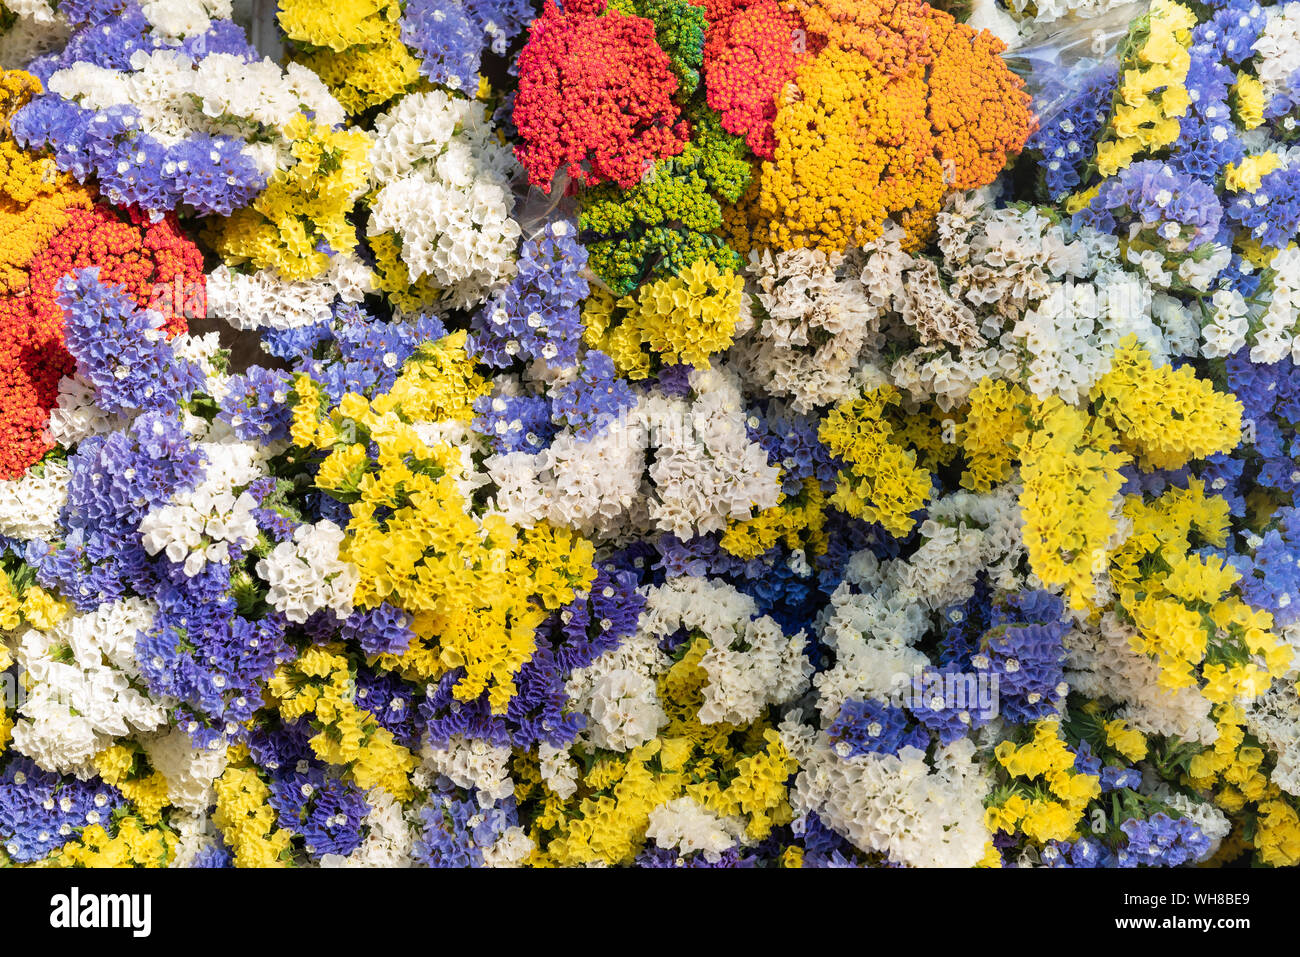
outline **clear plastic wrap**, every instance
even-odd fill
[[[1043,24],[1030,33],[1018,48],[1005,54],[1008,66],[1025,80],[1027,92],[1033,97],[1034,109],[1042,123],[1053,118],[1067,101],[1084,86],[1084,79],[1100,68],[1116,64],[1120,47],[1133,21],[1143,16],[1149,7],[1149,0],[1134,0],[1091,17],[1073,16]]]

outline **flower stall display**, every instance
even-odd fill
[[[1300,3],[986,0],[966,7],[921,0],[283,0],[258,11],[282,41],[273,57],[256,48],[228,0],[4,0],[0,24],[0,866],[263,867],[1127,867],[1300,864]]]

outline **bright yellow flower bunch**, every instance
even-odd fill
[[[746,560],[759,557],[781,542],[791,549],[802,548],[806,554],[823,554],[827,547],[828,539],[824,531],[826,497],[817,478],[810,477],[803,480],[801,491],[793,496],[784,496],[776,506],[763,510],[752,519],[739,521],[732,520],[720,540],[720,546],[733,555]]]
[[[1174,142],[1180,133],[1180,120],[1191,102],[1185,84],[1190,62],[1191,29],[1196,25],[1196,16],[1186,7],[1171,0],[1154,0],[1147,16],[1138,21],[1139,25],[1131,35],[1135,42],[1123,62],[1114,110],[1097,151],[1096,162],[1101,176],[1111,176],[1131,164],[1136,157],[1154,152]]]
[[[1032,740],[1018,746],[1011,740],[1001,741],[994,750],[995,758],[1011,777],[1019,779],[1004,800],[987,808],[985,819],[990,830],[1013,834],[1017,829],[1040,844],[1049,840],[1070,840],[1077,836],[1079,823],[1089,802],[1101,794],[1100,777],[1075,770],[1075,755],[1061,738],[1059,718],[1035,721]]]
[[[1091,392],[1097,416],[1104,416],[1117,429],[1122,447],[1132,453],[1144,470],[1181,468],[1193,460],[1234,449],[1240,440],[1242,405],[1232,394],[1217,391],[1207,379],[1199,379],[1188,365],[1176,370],[1170,366],[1154,367],[1149,353],[1138,344],[1135,336],[1129,336],[1117,346],[1109,372],[1098,381]]]
[[[738,274],[720,268],[707,258],[699,258],[674,275],[642,285],[636,292],[615,302],[608,293],[591,297],[594,301],[584,311],[586,343],[610,354],[619,373],[633,379],[647,378],[651,370],[650,358],[643,350],[644,346],[657,356],[663,365],[687,364],[700,369],[710,368],[710,355],[728,349],[734,338],[736,327],[741,318],[743,280]]]
[[[317,277],[328,268],[331,253],[349,253],[357,244],[355,228],[346,218],[367,184],[369,137],[360,130],[333,130],[297,114],[286,128],[291,162],[274,173],[264,191],[250,204],[210,227],[209,239],[228,265],[249,264],[255,268],[274,267],[285,279],[300,280]]]
[[[343,0],[339,3],[316,0],[288,0],[279,4],[277,19],[293,47],[292,58],[318,75],[347,112],[354,115],[383,104],[420,84],[419,62],[401,41],[401,4],[395,0]]]
[[[277,814],[269,802],[270,790],[252,767],[248,767],[246,749],[232,749],[231,762],[214,783],[216,801],[212,820],[221,832],[225,843],[233,852],[236,867],[284,867],[292,838],[291,833],[276,826]]]
[[[118,788],[126,799],[135,805],[141,819],[145,824],[154,825],[160,821],[161,811],[171,803],[168,794],[168,785],[164,776],[155,769],[136,770],[138,763],[142,763],[142,750],[137,746],[118,743],[102,751],[94,757],[93,762],[101,778],[106,782]]]
[[[862,398],[839,403],[824,418],[819,428],[819,438],[835,456],[843,460],[848,467],[839,473],[837,488],[830,500],[832,504],[851,515],[882,524],[893,536],[906,535],[915,523],[912,513],[921,508],[929,498],[932,486],[931,474],[916,465],[916,452],[897,444],[891,425],[884,419],[886,407],[899,402],[899,394],[890,386],[883,386],[865,394]]]

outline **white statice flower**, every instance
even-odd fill
[[[1131,726],[1142,732],[1170,736],[1209,745],[1217,739],[1218,730],[1211,716],[1211,702],[1194,687],[1171,690],[1159,684],[1160,666],[1156,661],[1131,649],[1134,630],[1107,611],[1096,626],[1078,617],[1063,639],[1067,654],[1066,679],[1071,689],[1095,699],[1107,698],[1122,704],[1121,715]]]
[[[119,737],[155,730],[167,724],[172,699],[155,699],[144,691],[134,653],[137,633],[150,627],[156,607],[137,597],[104,604],[89,614],[69,614],[47,631],[31,628],[18,636],[15,659],[29,681],[26,698],[18,708],[11,746],[48,770],[85,776],[93,772],[89,760]]]
[[[846,700],[869,698],[885,701],[902,687],[900,676],[909,678],[930,665],[928,657],[914,646],[931,627],[931,618],[914,596],[887,583],[886,578],[893,578],[887,565],[871,583],[863,583],[857,592],[847,580],[837,588],[817,622],[821,641],[835,653],[835,665],[812,678],[819,695],[817,705],[824,723],[832,721]]]
[[[512,754],[511,748],[497,746],[480,739],[468,739],[456,734],[445,746],[438,746],[426,741],[421,749],[420,754],[425,772],[444,777],[459,787],[475,789],[481,806],[486,808],[514,794],[514,783],[509,774],[509,766]]]
[[[339,551],[345,532],[331,521],[324,520],[317,523],[300,525],[295,531],[292,540],[279,543],[268,555],[257,563],[256,572],[270,586],[265,600],[292,621],[302,623],[319,610],[329,609],[341,618],[350,615],[353,609],[352,598],[360,576],[355,565],[340,558]]]
[[[565,801],[576,792],[578,784],[579,768],[572,758],[570,750],[558,748],[542,740],[538,747],[539,766],[542,779],[547,788]]]
[[[187,732],[179,728],[171,728],[162,734],[141,737],[140,742],[148,756],[150,764],[166,779],[169,800],[177,807],[196,814],[204,813],[214,802],[214,782],[227,767],[227,753],[225,747],[195,748]]]
[[[60,514],[67,500],[71,471],[65,463],[52,461],[31,467],[18,479],[0,480],[0,535],[19,540],[39,539],[49,541],[61,535]]]
[[[682,797],[659,805],[650,812],[646,838],[654,841],[659,848],[678,851],[682,856],[698,851],[708,862],[718,862],[722,853],[743,842],[745,831],[744,819],[720,815],[702,806],[691,797]]]
[[[858,395],[863,385],[862,361],[882,343],[876,326],[884,308],[866,297],[861,283],[850,271],[843,255],[802,249],[777,251],[753,250],[748,257],[746,276],[756,318],[750,333],[739,338],[732,350],[733,361],[744,371],[744,380],[760,385],[769,395],[789,397],[792,407],[800,413]]]
[[[196,425],[201,431],[198,446],[204,457],[204,478],[194,489],[177,492],[165,504],[150,511],[141,521],[139,527],[142,543],[150,555],[165,554],[170,561],[183,566],[185,573],[191,577],[200,573],[209,562],[224,564],[229,563],[231,545],[246,551],[256,543],[259,531],[253,513],[259,504],[253,496],[241,490],[264,475],[262,464],[273,449],[237,439],[224,423],[211,426],[203,419],[194,416]]]
[[[60,380],[57,404],[51,411],[49,426],[51,436],[55,442],[67,446],[74,445],[92,435],[103,434],[124,429],[128,420],[122,415],[107,413],[101,409],[96,401],[94,388],[77,374],[72,376],[65,376]]]
[[[1288,248],[1278,252],[1269,265],[1274,272],[1274,279],[1268,291],[1268,301],[1263,313],[1256,321],[1260,328],[1255,332],[1249,355],[1252,363],[1271,364],[1289,356],[1295,361],[1300,355],[1300,338],[1296,334],[1297,321],[1300,317],[1300,249]]]
[[[157,36],[168,38],[179,38],[203,33],[208,30],[213,19],[230,19],[232,11],[232,0],[142,0],[141,11]]]
[[[1290,2],[1265,8],[1267,22],[1253,46],[1255,71],[1264,88],[1265,103],[1279,93],[1292,91],[1291,79],[1296,70],[1300,68],[1300,3]]]
[[[437,90],[404,96],[393,109],[375,118],[375,140],[370,156],[374,195],[368,227],[369,236],[392,232],[400,239],[401,255],[412,283],[426,277],[443,293],[442,304],[447,308],[465,308],[483,302],[491,291],[514,274],[514,252],[522,231],[511,215],[514,202],[511,181],[518,169],[510,148],[498,142],[482,104]]]
[[[655,454],[647,472],[655,488],[649,504],[649,516],[658,528],[686,539],[712,531],[725,530],[729,520],[747,520],[760,510],[776,506],[780,496],[779,470],[768,463],[766,450],[748,438],[742,393],[735,375],[715,369],[693,371],[690,375],[693,401],[655,394],[642,410]]]
[[[936,750],[932,766],[922,751],[908,746],[898,754],[869,753],[845,759],[835,754],[824,734],[820,734],[797,778],[789,799],[797,817],[813,812],[862,851],[886,854],[890,860],[911,867],[972,867],[981,859],[991,835],[984,821],[984,800],[992,785],[991,776],[977,758],[974,742],[965,737]]]
[[[803,652],[807,643],[802,631],[788,639],[773,618],[759,615],[756,601],[725,582],[684,575],[647,590],[647,601],[638,623],[638,635],[663,639],[682,629],[706,639],[709,645],[699,663],[708,676],[698,714],[701,723],[748,724],[757,719],[765,706],[783,704],[805,691],[813,667]]]
[[[373,788],[367,794],[366,799],[370,809],[363,821],[366,828],[366,835],[359,846],[348,855],[326,854],[321,857],[319,863],[322,868],[375,868],[410,867],[412,863],[410,855],[416,831],[400,803],[382,788]]]
[[[163,552],[169,560],[183,566],[185,574],[192,577],[200,573],[208,563],[229,564],[231,545],[246,551],[257,541],[258,529],[253,513],[258,504],[256,499],[246,492],[236,495],[227,490],[215,491],[201,486],[194,491],[177,493],[170,502],[148,513],[140,522],[140,532],[143,545],[152,556]]]
[[[532,853],[535,847],[534,843],[521,826],[515,825],[505,829],[492,843],[482,849],[484,866],[491,868],[507,868],[522,867]]]
[[[639,631],[615,648],[605,652],[588,666],[572,671],[564,689],[575,710],[589,716],[588,728],[580,735],[596,747],[617,751],[626,751],[652,740],[669,720],[657,695],[656,678],[671,667],[672,661],[660,648],[657,636]]]
[[[373,271],[351,253],[331,257],[328,271],[315,279],[286,281],[273,269],[265,268],[252,273],[237,272],[222,264],[206,277],[206,306],[209,314],[223,318],[235,329],[246,330],[265,328],[289,329],[328,321],[332,315],[331,307],[337,301],[352,303],[361,301],[367,293],[375,291]]]
[[[197,811],[173,812],[169,814],[167,824],[176,834],[176,843],[175,852],[167,867],[177,869],[191,867],[199,854],[211,847],[215,847],[222,838],[206,808]]]
[[[1244,710],[1246,726],[1261,742],[1275,753],[1276,764],[1268,779],[1290,795],[1300,796],[1300,695],[1297,691],[1296,675],[1293,671],[1288,677],[1274,681],[1268,692],[1254,699]]]

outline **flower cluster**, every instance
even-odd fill
[[[1081,63],[1002,55],[1040,29],[1116,20],[1108,0],[977,3],[968,20],[916,0],[358,0],[278,2],[285,65],[260,55],[225,0],[23,1],[1,17],[0,199],[0,691],[0,778],[0,866],[843,867],[1134,867],[1300,863],[1300,250],[1300,2],[1156,0]]]

